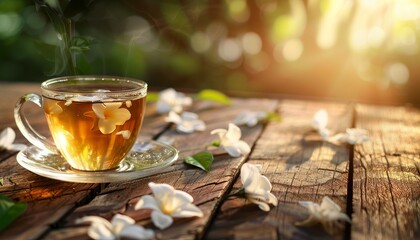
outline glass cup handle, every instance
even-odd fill
[[[24,115],[22,109],[23,104],[28,101],[35,103],[37,106],[42,108],[42,97],[38,94],[33,93],[29,93],[22,96],[18,101],[15,106],[14,111],[14,116],[16,124],[20,131],[27,140],[34,145],[39,148],[47,150],[54,153],[58,153],[57,149],[52,142],[48,141],[47,138],[41,135],[34,130]]]

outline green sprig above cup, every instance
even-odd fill
[[[64,1],[66,6],[62,6],[56,1],[52,1],[34,0],[37,9],[43,11],[48,17],[52,23],[60,43],[59,47],[61,58],[55,58],[55,68],[57,72],[67,71],[67,75],[76,75],[81,73],[81,70],[77,68],[76,59],[76,54],[90,50],[91,44],[96,43],[92,37],[82,36],[75,36],[75,23],[76,19],[79,19],[82,14],[92,2],[92,0],[80,1]],[[54,8],[51,4],[55,5]]]

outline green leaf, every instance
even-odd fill
[[[204,100],[208,100],[220,103],[227,105],[231,105],[231,101],[228,96],[227,96],[221,92],[215,90],[209,89],[204,89],[197,94],[197,99]]]
[[[268,115],[260,121],[281,121],[282,119],[281,115],[277,114],[279,113],[270,112],[266,114]]]
[[[0,195],[0,230],[2,230],[8,225],[25,212],[27,208],[27,203],[20,202],[16,203],[11,200],[7,197],[3,195]]]
[[[213,161],[214,159],[213,154],[209,153],[211,152],[204,151],[193,155],[194,156],[188,156],[184,158],[184,163],[195,166],[199,168],[205,170],[203,171],[209,172]]]
[[[85,36],[76,36],[71,39],[70,48],[70,50],[76,52],[84,52],[90,50],[92,44],[96,43],[95,39],[91,37]]]
[[[40,0],[34,0],[37,8],[39,10],[41,9],[45,11],[52,23],[56,32],[59,37],[60,43],[59,45],[62,56],[65,60],[65,65],[67,68],[68,74],[73,75],[77,74],[71,50],[71,37],[73,33],[72,23],[70,19],[65,18],[60,8],[56,9],[50,6],[47,2]]]
[[[149,92],[147,95],[146,101],[149,102],[154,102],[158,101],[159,97],[159,94],[155,92]]]
[[[220,147],[220,141],[218,140],[214,140],[211,144],[211,146]]]

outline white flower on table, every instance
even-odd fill
[[[240,140],[241,136],[241,129],[233,123],[229,123],[228,129],[216,129],[212,131],[211,130],[211,134],[218,134],[220,140],[220,144],[229,155],[233,157],[238,157],[242,155],[248,154],[251,150],[249,145],[244,141]]]
[[[347,143],[352,145],[361,143],[369,141],[368,132],[368,131],[364,129],[352,128],[347,128],[345,133],[341,133],[337,134],[328,140],[333,142],[335,141],[343,143]]]
[[[267,117],[267,113],[266,112],[258,111],[246,111],[241,113],[235,117],[234,122],[237,125],[246,125],[250,127],[252,127],[258,124],[259,121]]]
[[[309,210],[309,216],[305,221],[296,223],[296,225],[301,226],[308,226],[313,225],[317,223],[321,223],[327,232],[332,233],[334,230],[335,224],[337,224],[337,221],[345,221],[350,223],[351,221],[346,214],[341,212],[341,208],[335,203],[326,195],[322,200],[321,205],[310,201],[299,201],[299,204],[303,206]]]
[[[104,134],[110,134],[115,130],[117,125],[122,125],[132,117],[130,111],[124,108],[120,108],[123,102],[107,102],[105,103],[98,103],[91,105],[94,112],[99,119],[98,124],[99,130]]]
[[[327,111],[324,109],[319,109],[314,115],[312,119],[312,127],[316,130],[317,130],[323,140],[327,140],[328,139],[330,135],[330,131],[327,127],[329,119]]]
[[[16,135],[13,129],[9,127],[5,128],[0,134],[0,151],[7,150],[15,151],[19,151],[25,149],[27,146],[23,144],[13,144],[14,141],[16,137]]]
[[[197,114],[190,112],[184,112],[180,115],[179,115],[173,111],[170,111],[168,117],[167,116],[165,120],[167,122],[171,122],[176,124],[176,129],[178,132],[187,133],[191,133],[195,131],[203,131],[207,128],[206,127],[205,123],[201,120],[199,118]]]
[[[173,218],[178,217],[178,218],[197,217],[203,217],[203,213],[198,207],[193,204],[193,197],[187,193],[179,190],[176,190],[171,186],[167,184],[157,184],[150,181],[149,186],[153,192],[153,196],[150,195],[142,196],[138,202],[135,207],[136,210],[145,208],[148,209],[152,209],[151,218],[154,225],[161,229],[164,229],[170,226],[173,222]]]
[[[163,114],[171,112],[169,111],[175,111],[173,112],[180,113],[183,109],[183,108],[191,105],[192,103],[192,99],[184,94],[180,92],[178,92],[171,88],[170,88],[160,92],[158,100],[156,104],[156,109],[158,113]]]
[[[88,232],[89,237],[99,240],[113,240],[117,240],[122,237],[126,237],[132,239],[150,239],[154,238],[154,230],[146,229],[141,226],[135,224],[135,220],[127,216],[119,214],[115,214],[111,221],[111,222],[101,217],[95,216],[89,216],[83,217],[75,221],[78,224],[87,222],[91,222]]]
[[[261,166],[259,165],[246,163],[241,166],[241,180],[245,194],[246,198],[253,203],[257,204],[260,209],[264,211],[270,211],[269,203],[277,207],[278,202],[277,198],[271,192],[272,186],[268,178],[260,174]]]

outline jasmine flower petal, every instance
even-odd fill
[[[169,227],[173,221],[173,217],[202,217],[203,215],[202,211],[192,203],[193,201],[193,197],[187,193],[179,190],[176,190],[171,186],[167,184],[157,184],[150,181],[149,186],[152,190],[153,196],[149,196],[151,195],[141,197],[138,203],[136,204],[135,209],[148,208],[153,209],[151,215],[152,221],[158,228],[163,229]]]
[[[227,130],[223,129],[216,129],[211,131],[211,134],[218,134],[218,136],[220,140],[220,146],[224,148],[224,149],[230,156],[234,157],[238,157],[242,155],[248,154],[251,150],[248,144],[244,141],[240,140],[241,136],[241,129],[234,124],[229,122],[229,126]]]
[[[25,149],[27,146],[23,144],[13,144],[14,141],[16,137],[16,135],[13,129],[9,127],[5,128],[0,134],[0,151],[4,150],[19,151]]]
[[[165,229],[169,227],[173,222],[173,218],[170,216],[165,214],[160,211],[153,211],[151,214],[151,218],[154,225],[160,229]]]

